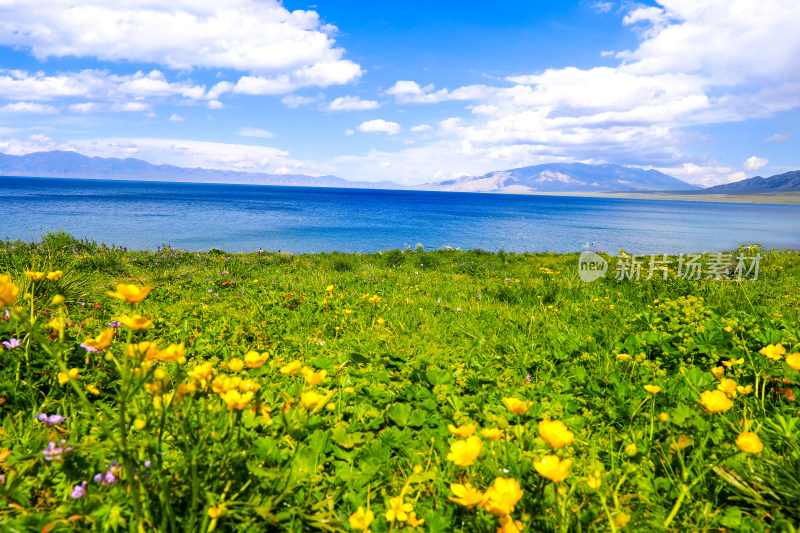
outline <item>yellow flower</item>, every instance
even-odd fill
[[[477,490],[471,484],[467,483],[465,484],[451,484],[450,489],[454,496],[449,497],[450,500],[466,507],[470,509],[482,503],[484,499],[484,494]]]
[[[752,453],[750,454],[760,453],[763,449],[763,444],[755,433],[746,431],[741,433],[740,433],[736,440],[737,445],[743,452]]]
[[[660,386],[652,385],[644,385],[644,389],[649,393],[653,395],[654,395],[661,391],[662,390]]]
[[[238,387],[241,392],[256,391],[260,388],[260,384],[252,380],[248,379],[240,382]]]
[[[477,424],[466,424],[462,426],[457,427],[452,424],[448,424],[448,428],[451,434],[464,438],[469,437],[474,433],[477,427]]]
[[[724,392],[717,390],[712,391],[704,391],[701,395],[699,402],[711,413],[724,412],[729,410],[733,407],[733,402]]]
[[[749,385],[745,387],[741,386],[737,386],[737,392],[743,395],[745,395],[750,394],[753,390],[753,385]]]
[[[407,521],[409,525],[413,528],[415,528],[425,522],[425,520],[423,519],[417,519],[416,514],[414,511],[412,511],[408,513],[407,517]]]
[[[86,390],[92,394],[94,395],[98,395],[101,393],[100,392],[97,388],[97,387],[91,384],[87,384],[86,386]]]
[[[724,366],[729,368],[735,365],[743,364],[744,362],[744,358],[741,358],[737,360],[722,361]]]
[[[128,346],[128,353],[131,358],[141,357],[142,361],[149,361],[153,359],[158,352],[158,347],[156,342],[144,341],[137,344],[132,344]]]
[[[153,324],[153,319],[148,319],[138,314],[136,314],[131,317],[124,315],[116,319],[121,323],[127,327],[132,330],[140,330],[149,328]]]
[[[237,373],[243,369],[245,364],[240,358],[232,358],[227,364],[228,367],[232,372]]]
[[[787,351],[781,344],[774,345],[770,344],[762,349],[758,353],[776,361],[780,360],[782,355]]]
[[[721,366],[718,366],[711,369],[712,376],[713,375],[716,379],[720,379],[721,377],[724,373],[725,369]]]
[[[116,291],[107,291],[106,294],[114,298],[120,299],[130,303],[139,303],[145,298],[152,289],[150,286],[140,287],[136,285],[128,284],[118,284],[116,287]]]
[[[379,318],[378,317],[377,322],[379,325],[383,325],[385,323],[385,319],[383,318]]]
[[[96,337],[85,340],[83,344],[86,346],[99,350],[105,350],[110,344],[114,334],[114,329],[105,329],[101,334]]]
[[[619,512],[615,517],[614,522],[616,526],[621,528],[626,526],[630,520],[631,517],[630,514],[623,512]]]
[[[346,393],[351,394],[355,393],[355,388],[350,386],[349,386],[344,389],[345,394]]]
[[[374,520],[374,513],[370,510],[365,511],[363,507],[359,507],[358,510],[349,517],[349,523],[351,528],[362,531],[365,531]]]
[[[499,518],[500,526],[497,530],[497,533],[521,533],[523,530],[523,523],[520,521],[514,521],[512,517],[508,515]]]
[[[299,360],[296,360],[281,367],[279,371],[283,374],[290,376],[298,373],[302,365]]]
[[[629,360],[631,356],[629,354],[625,353],[621,353],[616,356],[616,357],[619,361],[623,362]]]
[[[54,330],[60,330],[62,326],[62,323],[58,317],[54,316],[53,317],[49,323],[49,326]]]
[[[378,296],[378,295],[374,295],[367,300],[371,303],[377,303],[381,301],[381,297]]]
[[[308,410],[314,407],[322,401],[326,396],[313,391],[308,391],[301,394],[301,402]]]
[[[408,513],[413,510],[413,505],[410,503],[403,503],[401,496],[390,499],[389,508],[385,514],[386,520],[390,522],[395,520],[406,521],[408,517]]]
[[[669,422],[670,418],[668,414],[665,412],[661,412],[659,415],[659,420],[665,423]]]
[[[225,505],[220,505],[216,507],[211,507],[207,510],[207,514],[211,519],[216,519],[223,515],[227,509]]]
[[[541,437],[553,448],[562,448],[574,440],[574,434],[568,430],[567,426],[562,421],[553,421],[541,420],[538,425],[538,430]]]
[[[466,439],[453,442],[450,446],[450,452],[446,458],[459,466],[467,466],[472,465],[474,461],[479,455],[483,445],[480,438],[473,435]]]
[[[733,330],[734,329],[730,326],[726,326],[726,327],[722,329],[727,332],[732,332]]]
[[[301,373],[309,385],[313,386],[317,385],[324,380],[327,375],[327,370],[322,370],[318,372],[314,372],[312,368],[306,367],[301,368]]]
[[[602,482],[602,481],[599,475],[596,477],[593,475],[589,475],[587,481],[587,486],[592,489],[597,489],[601,486]]]
[[[333,292],[335,288],[334,285],[329,285],[326,289],[327,292],[331,293]]]
[[[736,397],[737,387],[737,383],[732,379],[724,378],[726,379],[722,379],[717,387],[717,390],[721,391],[728,395],[732,397]]]
[[[533,402],[527,402],[520,400],[516,398],[511,398],[504,397],[502,400],[506,407],[514,414],[521,415],[525,414],[528,410],[533,404]]]
[[[56,271],[49,272],[45,275],[47,279],[53,281],[58,281],[63,275],[63,273],[60,269]]]
[[[248,404],[252,399],[255,393],[249,392],[242,393],[237,389],[233,389],[221,394],[222,399],[227,405],[229,410],[238,409],[240,410],[245,409]]]
[[[79,375],[79,370],[76,368],[71,368],[68,372],[69,373],[59,372],[57,376],[60,385],[64,385],[71,379],[76,379]]]
[[[10,275],[0,275],[0,308],[13,304],[14,301],[18,293],[18,289],[15,284],[14,284]]]
[[[44,278],[46,274],[46,272],[41,272],[25,271],[25,274],[27,278],[31,281],[38,281]]]
[[[483,507],[490,513],[499,516],[509,515],[513,511],[515,506],[523,496],[523,491],[517,481],[513,478],[507,478],[497,477],[494,481],[493,485],[486,490],[484,497]]]
[[[207,379],[211,376],[213,369],[213,364],[209,361],[197,365],[191,370],[187,372],[188,376],[198,380],[202,380]]]
[[[482,437],[488,440],[498,440],[504,437],[505,435],[503,430],[498,428],[486,428],[480,431]]]
[[[800,353],[794,353],[786,355],[785,361],[789,366],[795,370],[800,370]]]
[[[53,305],[60,305],[64,303],[65,299],[63,295],[57,294],[52,298],[51,303]]]
[[[557,483],[565,480],[568,475],[568,470],[572,463],[570,459],[561,460],[555,455],[546,455],[541,461],[534,463],[534,467],[540,475]]]
[[[250,368],[259,368],[265,363],[269,356],[267,352],[260,354],[255,351],[250,351],[245,354],[244,359],[245,364]]]
[[[165,362],[173,362],[184,363],[186,360],[184,356],[185,347],[183,341],[179,344],[170,344],[166,349],[160,350],[156,353],[156,358]]]

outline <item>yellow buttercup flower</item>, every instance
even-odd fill
[[[211,507],[207,510],[207,514],[211,519],[216,519],[220,517],[224,514],[227,509],[225,505],[220,505],[216,507]]]
[[[557,455],[547,455],[538,462],[534,463],[534,467],[540,475],[557,483],[565,480],[568,475],[568,471],[573,461],[569,459],[560,460]]]
[[[237,389],[233,389],[221,394],[222,399],[227,405],[229,410],[237,409],[241,410],[245,409],[248,404],[252,399],[255,393],[249,392],[242,393]]]
[[[28,279],[33,282],[38,281],[44,278],[46,274],[46,272],[25,271],[25,274]]]
[[[569,444],[574,439],[574,435],[562,421],[553,421],[541,420],[538,425],[538,430],[540,435],[546,442],[550,446],[554,448],[561,448]]]
[[[454,496],[449,497],[450,500],[470,509],[482,503],[484,499],[484,494],[477,490],[471,484],[468,483],[464,484],[450,484],[450,490]]]
[[[183,341],[179,344],[170,344],[166,349],[160,350],[156,353],[156,358],[165,362],[173,362],[184,363],[186,360],[184,356],[185,347]]]
[[[188,376],[198,380],[203,380],[207,379],[211,376],[213,369],[213,364],[209,361],[197,365],[191,370],[187,372]]]
[[[149,328],[153,324],[153,319],[149,319],[142,316],[138,314],[136,314],[131,317],[124,315],[116,319],[121,323],[127,327],[132,330],[140,330]]]
[[[624,362],[630,359],[630,354],[625,353],[621,353],[616,356],[616,357],[619,361]]]
[[[114,329],[106,329],[99,335],[97,337],[88,339],[83,342],[85,346],[99,350],[105,350],[110,344],[114,334]]]
[[[383,299],[377,295],[374,295],[367,300],[371,303],[377,303],[381,301]]]
[[[0,308],[7,306],[12,305],[18,293],[18,287],[14,284],[10,275],[0,275]]]
[[[246,379],[241,381],[238,386],[238,387],[241,392],[256,391],[260,388],[260,384],[250,379]]]
[[[741,433],[740,433],[736,440],[737,445],[743,452],[752,453],[750,454],[760,453],[763,449],[763,444],[755,433],[746,431]]]
[[[717,387],[717,390],[721,391],[730,396],[735,398],[737,391],[737,383],[732,379],[724,378],[726,379],[722,379]]]
[[[244,368],[245,364],[240,358],[234,358],[227,362],[228,367],[232,372],[237,373]]]
[[[503,430],[498,428],[484,428],[480,433],[482,437],[488,440],[498,440],[504,437],[505,435]]]
[[[59,372],[57,376],[59,384],[64,385],[71,379],[76,379],[79,375],[79,371],[76,367],[71,369],[67,372],[69,373]]]
[[[53,281],[58,281],[63,275],[63,273],[60,269],[56,271],[49,272],[45,275],[47,279]]]
[[[390,522],[395,520],[406,521],[408,517],[408,513],[413,510],[413,505],[410,503],[404,503],[401,496],[392,498],[390,498],[389,507],[385,514],[386,520]]]
[[[128,346],[128,353],[131,358],[140,358],[144,361],[149,361],[155,358],[155,357],[158,352],[158,347],[156,342],[144,341],[137,344],[132,344]]]
[[[741,359],[724,361],[722,363],[724,366],[729,368],[733,366],[743,364],[744,362],[744,358],[739,358]]]
[[[466,439],[453,442],[450,446],[450,452],[446,458],[459,466],[470,466],[479,455],[483,445],[480,438],[473,435]]]
[[[91,384],[87,384],[86,386],[86,390],[92,394],[95,395],[99,395],[100,393],[99,389],[95,386]]]
[[[270,355],[266,352],[260,354],[255,351],[250,351],[245,354],[244,359],[245,364],[250,368],[260,368],[267,360]]]
[[[600,476],[595,477],[594,475],[590,475],[587,479],[587,486],[592,489],[597,489],[601,486],[602,482]]]
[[[448,424],[448,429],[451,434],[464,438],[469,437],[474,433],[477,427],[477,424],[466,424],[462,426],[457,427],[452,424]]]
[[[723,375],[725,371],[724,367],[720,366],[718,366],[711,369],[712,376],[713,375],[716,379],[720,379],[722,375]]]
[[[522,533],[523,529],[523,524],[520,520],[515,521],[510,515],[506,515],[499,518],[500,527],[497,529],[497,533]]]
[[[795,370],[800,370],[800,353],[794,353],[786,355],[785,361],[789,366]]]
[[[505,405],[513,414],[522,415],[526,413],[533,404],[533,402],[527,402],[520,400],[516,398],[511,398],[505,397],[501,399]]]
[[[296,360],[281,367],[279,371],[283,374],[288,375],[294,375],[298,373],[302,365],[302,363],[298,360]]]
[[[301,394],[301,402],[307,409],[311,409],[320,403],[326,396],[313,391],[308,391]]]
[[[643,387],[647,392],[653,395],[654,395],[661,391],[663,389],[659,386],[653,385],[648,384]]]
[[[485,491],[483,506],[486,511],[497,516],[505,516],[511,514],[515,506],[523,496],[523,491],[517,481],[513,478],[508,478],[496,477],[493,484]]]
[[[407,519],[408,525],[412,527],[413,528],[415,528],[425,522],[425,520],[423,519],[418,519],[415,512],[413,511],[412,511],[407,514]]]
[[[780,360],[783,354],[786,353],[786,349],[780,344],[774,345],[770,344],[763,348],[758,353],[776,361]]]
[[[365,511],[363,507],[359,507],[357,511],[349,516],[349,521],[350,527],[356,530],[365,531],[374,520],[374,513],[370,510]]]
[[[141,287],[133,284],[118,284],[115,291],[107,291],[106,294],[114,298],[120,299],[130,303],[139,303],[147,296],[152,289],[150,286]]]
[[[737,392],[744,395],[750,394],[753,390],[753,385],[748,385],[745,387],[741,386],[737,386]]]
[[[333,292],[335,288],[334,285],[329,285],[326,289],[327,292],[331,293]]]
[[[301,373],[305,379],[308,384],[312,386],[316,386],[324,380],[327,375],[327,370],[322,370],[318,372],[314,372],[312,368],[306,367],[301,368]]]
[[[712,391],[704,391],[701,395],[699,402],[711,413],[725,412],[731,409],[733,405],[733,401],[723,392],[718,390]]]

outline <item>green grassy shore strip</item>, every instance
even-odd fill
[[[0,314],[0,406],[0,531],[467,531],[794,531],[800,521],[800,419],[795,399],[800,361],[800,253],[741,249],[743,256],[763,255],[756,281],[676,278],[614,279],[613,272],[589,284],[578,279],[578,255],[488,253],[481,251],[388,251],[381,254],[243,254],[183,252],[166,247],[155,252],[123,251],[53,233],[36,243],[0,242]]]

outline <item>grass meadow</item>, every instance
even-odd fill
[[[800,433],[796,396],[800,364],[800,253],[744,249],[763,255],[757,280],[736,281],[727,269],[720,279],[641,278],[616,280],[612,272],[591,284],[578,279],[578,255],[520,254],[454,250],[302,255],[179,251],[165,246],[156,251],[130,251],[78,240],[63,232],[46,234],[40,242],[0,241],[0,521],[3,532],[420,531],[430,532],[703,531],[795,531],[800,523]]]

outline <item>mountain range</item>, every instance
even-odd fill
[[[688,193],[718,193],[741,194],[800,191],[800,171],[794,171],[766,178],[756,177],[733,183],[703,189],[655,170],[645,170],[610,164],[558,163],[537,165],[492,172],[479,176],[468,176],[415,186],[406,186],[390,181],[371,182],[365,181],[352,181],[331,175],[311,176],[300,174],[271,174],[197,168],[188,168],[171,165],[156,165],[134,158],[112,158],[92,157],[69,151],[48,151],[17,156],[0,153],[0,176],[39,177],[216,183],[293,186],[380,189],[408,189],[442,191],[515,193],[535,192],[548,193],[571,192],[641,192],[670,191]]]

